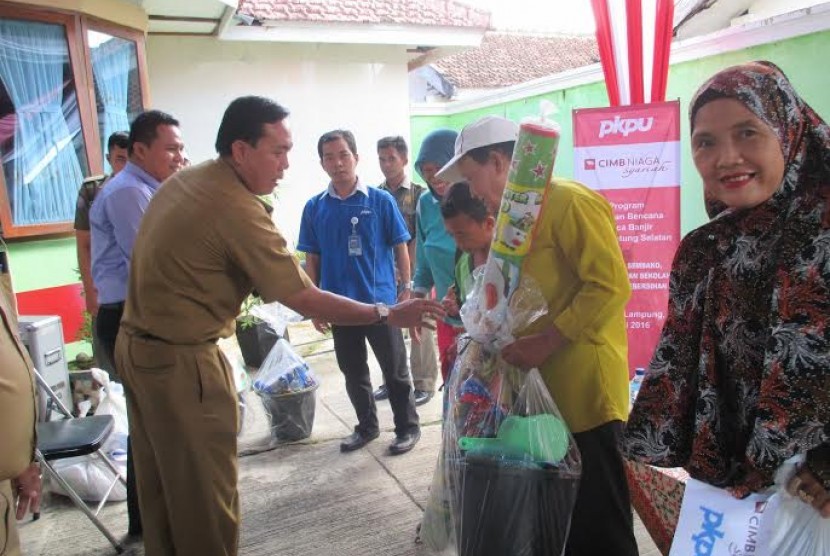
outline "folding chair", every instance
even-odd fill
[[[102,415],[78,418],[74,418],[71,412],[56,395],[40,374],[35,369],[35,376],[39,387],[43,389],[66,419],[37,423],[37,432],[38,437],[35,455],[41,465],[60,486],[77,507],[88,517],[113,546],[118,554],[124,553],[121,545],[99,519],[98,515],[105,504],[115,486],[120,482],[126,487],[126,481],[112,461],[100,449],[114,428],[114,418],[110,415]],[[101,459],[114,475],[113,480],[95,511],[88,506],[54,468],[50,462],[62,459],[90,454]]]

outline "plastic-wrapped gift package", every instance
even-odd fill
[[[419,536],[431,552],[467,556],[547,556],[564,552],[581,473],[581,460],[575,443],[538,370],[522,371],[506,363],[499,355],[500,349],[514,340],[517,334],[547,312],[547,303],[535,281],[521,274],[522,261],[531,248],[534,230],[548,190],[559,137],[558,126],[544,117],[521,124],[488,262],[473,274],[474,286],[460,313],[467,333],[458,341],[458,355],[448,381],[441,450]]]
[[[316,390],[319,385],[319,381],[303,359],[295,352],[287,341],[281,338],[274,346],[254,378],[253,388],[262,401],[271,422],[272,437],[279,441],[294,441],[304,439],[311,435],[316,406]]]

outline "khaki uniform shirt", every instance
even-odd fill
[[[12,288],[5,250],[0,250],[0,321],[0,482],[17,477],[34,460],[36,409],[36,395],[32,372],[33,366],[26,349],[19,337],[16,301]]]
[[[230,166],[221,160],[213,160],[178,172],[164,182],[152,200],[142,220],[132,254],[128,294],[121,328],[134,334],[151,336],[172,344],[200,344],[231,336],[243,301],[253,289],[257,290],[265,302],[282,301],[312,284],[293,255],[286,248],[286,242],[272,221],[269,208],[247,189]]]
[[[394,191],[384,182],[378,187],[392,194],[401,213],[406,223],[410,236],[410,242],[415,240],[416,234],[416,211],[420,197],[426,189],[422,186],[410,181],[405,177],[403,183]]]

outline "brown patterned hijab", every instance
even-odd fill
[[[738,210],[727,208],[706,193],[706,206],[712,220],[685,237],[676,255],[671,274],[668,318],[627,428],[628,457],[660,466],[684,466],[694,478],[744,494],[770,485],[775,471],[785,460],[828,441],[830,410],[830,128],[805,102],[780,69],[770,62],[753,62],[720,71],[699,89],[690,106],[692,127],[697,110],[720,97],[738,100],[777,134],[786,163],[782,184],[769,200],[755,208]]]

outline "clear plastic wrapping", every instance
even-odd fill
[[[518,333],[547,312],[547,302],[535,281],[521,273],[548,193],[559,140],[559,126],[547,118],[550,107],[543,105],[542,116],[521,122],[488,261],[473,273],[474,285],[460,312],[467,333],[458,340],[458,353],[447,385],[442,446],[420,532],[421,541],[433,552],[463,556],[550,556],[564,553],[581,472],[579,451],[538,370],[522,371],[506,363],[500,356],[501,349],[514,341]],[[579,369],[563,369],[559,372],[579,372]]]
[[[262,401],[271,424],[272,437],[279,441],[296,441],[309,437],[312,431],[316,405],[316,391],[320,383],[303,359],[295,352],[287,341],[281,338],[272,349],[254,378],[253,388]]]
[[[514,341],[514,333],[525,328],[547,312],[547,303],[536,282],[529,276],[519,277],[517,267],[503,260],[491,257],[485,265],[474,270],[472,274],[473,285],[460,313],[465,330],[473,340],[490,350],[498,350]],[[516,272],[515,278],[510,274]]]
[[[529,556],[561,554],[566,541],[581,470],[581,462],[577,447],[538,370],[522,371],[507,364],[492,344],[482,343],[469,334],[459,338],[458,355],[447,387],[442,446],[420,532],[421,539],[432,552],[465,556],[506,555]],[[504,329],[510,335],[544,314],[546,305],[538,302],[542,295],[533,281],[524,279],[512,294],[508,306],[510,328]],[[475,290],[481,289],[479,275]]]

